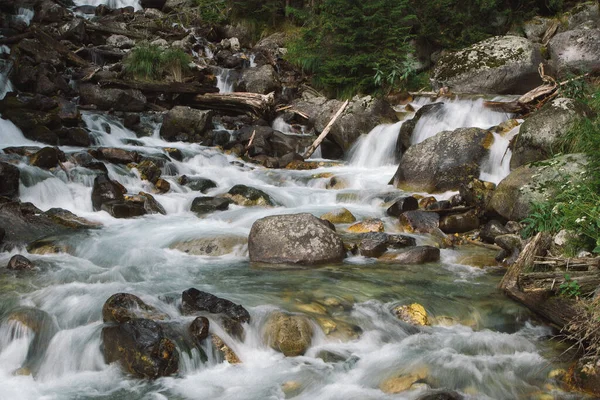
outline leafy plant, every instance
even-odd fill
[[[581,290],[580,286],[577,281],[572,280],[569,274],[564,275],[565,280],[559,287],[559,295],[566,297],[574,298],[581,296]]]
[[[169,72],[173,77],[176,82],[181,82],[183,78],[183,72],[188,69],[191,61],[191,57],[181,49],[166,49],[160,56],[160,64],[163,71]]]
[[[211,25],[217,25],[227,20],[228,16],[228,6],[226,0],[193,0],[193,3],[197,8],[199,15],[203,22],[207,23]]]

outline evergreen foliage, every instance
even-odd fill
[[[182,82],[183,74],[188,68],[192,57],[182,50],[173,48],[168,49],[164,49],[156,45],[152,45],[147,43],[142,43],[133,49],[124,61],[125,71],[136,79],[149,80],[160,79],[166,73],[170,75],[176,82]]]

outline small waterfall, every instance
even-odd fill
[[[509,148],[510,140],[519,133],[520,125],[503,134],[493,132],[494,140],[488,157],[482,165],[479,180],[488,181],[497,184],[507,176],[510,172],[510,163],[512,152]]]
[[[11,373],[22,366],[26,359],[30,345],[34,338],[35,334],[26,326],[20,322],[15,320],[10,320],[0,324],[0,372],[7,373]]]
[[[18,9],[18,13],[15,17],[15,19],[19,21],[23,21],[27,26],[29,26],[34,16],[34,11],[28,8],[26,8],[22,7]]]
[[[306,126],[297,124],[298,125],[292,125],[286,122],[282,116],[278,116],[272,123],[272,128],[285,134],[302,135],[306,135]]]
[[[141,5],[139,0],[74,0],[75,6],[94,6],[96,7],[101,5],[105,5],[112,9],[115,9],[132,6],[136,11],[142,9]]]
[[[204,51],[207,58],[212,59],[214,58],[214,54],[212,50],[211,50],[209,46],[205,46]]]
[[[352,166],[364,168],[375,168],[383,166],[395,164],[395,148],[399,132],[403,122],[401,121],[394,124],[385,124],[379,125],[374,128],[366,135],[362,135],[353,147],[350,152],[349,162]]]
[[[108,118],[104,115],[86,112],[82,112],[82,118],[88,128],[99,145],[104,146],[123,146],[123,140],[128,139],[137,139],[137,136],[131,131],[127,129],[121,124],[112,119]]]
[[[416,125],[411,138],[411,143],[416,144],[443,131],[450,131],[464,127],[474,127],[486,129],[492,126],[497,125],[510,118],[509,114],[494,111],[488,108],[484,107],[484,99],[478,99],[474,100],[466,99],[443,99],[444,105],[439,109],[434,112],[428,113],[421,118]]]
[[[249,57],[249,62],[250,68],[253,68],[257,66],[256,62],[255,61],[256,56],[253,52]]]
[[[231,69],[221,68],[219,73],[217,76],[217,88],[219,89],[219,93],[229,93],[233,92],[234,83],[235,83],[233,78]]]

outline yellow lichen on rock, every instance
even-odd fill
[[[320,218],[328,221],[334,224],[338,224],[351,223],[356,221],[355,217],[350,211],[345,208],[341,208],[324,214],[320,216]]]
[[[368,219],[363,221],[359,222],[348,227],[348,231],[354,233],[384,232],[384,226],[383,222],[379,219]]]
[[[404,305],[395,307],[393,311],[398,318],[410,324],[419,326],[423,326],[428,325],[428,318],[427,313],[424,307],[418,303],[414,303],[409,305]]]

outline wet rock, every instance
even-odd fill
[[[209,320],[205,317],[196,317],[190,325],[188,329],[189,333],[197,345],[201,345],[204,340],[208,337],[209,331]]]
[[[358,249],[361,255],[367,257],[371,257],[376,258],[380,256],[386,252],[388,247],[387,244],[387,240],[383,239],[376,238],[374,239],[365,239],[361,240],[358,246]]]
[[[386,211],[387,215],[398,217],[404,212],[409,211],[417,210],[419,207],[418,200],[411,196],[407,196],[405,197],[401,197],[394,202]]]
[[[179,184],[183,185],[195,191],[199,191],[203,193],[209,190],[217,187],[217,183],[210,179],[198,177],[189,177],[183,174],[179,179]]]
[[[582,179],[587,161],[583,154],[569,154],[556,157],[541,165],[532,166],[524,165],[514,170],[503,180],[499,184],[492,196],[489,205],[493,210],[506,219],[520,221],[529,215],[532,203],[545,201],[547,197],[553,196],[559,188],[550,183],[559,182],[563,179],[574,181],[570,184],[576,184],[577,179]]]
[[[431,262],[435,262],[439,261],[440,257],[440,251],[438,248],[431,246],[415,246],[417,247],[412,247],[398,254],[394,254],[392,259],[395,263],[404,264],[423,264]]]
[[[145,192],[139,192],[139,196],[143,197],[143,207],[147,213],[152,214],[159,214],[166,215],[167,213],[163,206],[150,194]]]
[[[34,268],[35,267],[33,263],[28,259],[25,257],[21,255],[13,255],[7,264],[6,268],[12,270],[30,270]]]
[[[70,228],[78,229],[83,228],[88,229],[97,228],[102,226],[102,224],[98,222],[93,222],[84,218],[80,217],[73,213],[67,210],[59,208],[52,208],[43,213],[53,221],[63,226]]]
[[[105,175],[101,175],[95,178],[92,193],[92,203],[94,211],[100,211],[103,204],[109,201],[123,201],[124,199],[123,195],[124,191],[122,186],[116,182],[111,180]]]
[[[58,164],[60,159],[65,159],[65,155],[58,148],[52,147],[44,147],[30,157],[29,161],[30,165],[45,169],[55,168]]]
[[[141,178],[147,180],[152,183],[156,183],[161,176],[162,172],[160,168],[156,164],[150,160],[144,160],[135,166],[140,173]]]
[[[180,149],[174,148],[164,148],[164,150],[168,155],[168,156],[174,160],[181,161],[183,161],[184,156]]]
[[[348,231],[354,233],[382,232],[384,231],[384,225],[382,220],[378,219],[366,219],[366,220],[359,222],[348,227]]]
[[[355,222],[356,220],[355,216],[351,212],[345,208],[341,208],[324,214],[320,216],[321,219],[326,220],[334,224],[345,224]]]
[[[138,204],[133,202],[129,202],[124,200],[114,200],[104,201],[101,206],[100,209],[107,212],[115,218],[131,218],[145,215],[147,212],[143,205]]]
[[[417,400],[463,400],[465,396],[463,396],[457,392],[449,390],[445,390],[433,390],[426,393],[418,397]]]
[[[521,239],[518,235],[512,234],[503,234],[505,235],[500,235],[495,238],[494,243],[500,247],[503,251],[498,255],[497,254],[496,260],[501,261],[506,260],[507,264],[511,264],[516,261],[519,254],[523,248],[523,243]]]
[[[104,358],[107,363],[118,362],[125,371],[139,378],[154,379],[159,377],[172,375],[178,372],[179,354],[173,341],[166,337],[162,327],[154,321],[146,319],[132,319],[115,326],[107,326],[102,329],[102,337]]]
[[[230,199],[235,203],[239,205],[246,206],[273,206],[274,204],[269,195],[261,190],[244,185],[239,184],[232,187],[225,196]]]
[[[138,112],[144,110],[147,102],[146,98],[141,91],[132,89],[103,88],[94,84],[84,84],[79,87],[80,98],[81,104],[86,104],[93,105],[102,110],[108,110],[125,111]]]
[[[212,342],[215,347],[221,355],[223,359],[231,364],[237,364],[241,363],[240,359],[234,351],[217,335],[213,334],[212,337]]]
[[[106,41],[107,45],[121,49],[129,49],[135,46],[135,41],[123,35],[118,35],[114,34],[114,35],[109,36]]]
[[[429,325],[427,313],[424,307],[418,303],[414,303],[409,305],[403,305],[395,307],[393,311],[397,318],[412,325],[421,326]]]
[[[511,170],[531,162],[549,159],[552,155],[557,153],[568,132],[578,120],[582,119],[592,111],[573,99],[563,98],[557,98],[545,104],[545,105],[526,119],[521,126],[518,135],[514,140],[513,153],[510,162]]]
[[[258,67],[244,69],[237,84],[237,91],[244,91],[254,93],[267,94],[277,90],[281,87],[274,68],[269,64],[268,64]]]
[[[399,218],[399,222],[405,232],[426,233],[430,233],[439,228],[439,217],[438,213],[416,210],[414,211],[409,211],[402,214]]]
[[[321,220],[308,213],[296,214],[270,216],[257,220],[252,226],[248,241],[249,254],[251,262],[313,264],[317,264],[341,261],[345,256],[345,250],[341,238]]]
[[[496,187],[495,183],[483,181],[475,178],[460,186],[459,191],[460,195],[467,206],[473,206],[480,212],[488,211],[490,201]]]
[[[493,135],[488,131],[476,128],[460,128],[454,131],[442,132],[417,144],[410,147],[403,156],[393,179],[394,185],[404,190],[423,191],[431,193],[452,190],[458,190],[461,184],[467,184],[474,176],[478,176],[482,163],[489,153],[489,149],[493,142]]]
[[[501,235],[509,234],[510,232],[499,221],[495,220],[490,220],[483,226],[481,230],[479,235],[481,239],[485,242],[490,243],[495,243],[495,238]]]
[[[155,187],[158,193],[159,193],[163,194],[169,192],[171,188],[170,183],[164,179],[160,178],[155,183]]]
[[[86,129],[74,127],[75,128],[63,128],[54,131],[54,132],[58,138],[58,144],[62,146],[67,146],[88,147],[91,145],[91,141],[89,133]]]
[[[184,314],[193,314],[200,311],[204,311],[216,314],[222,314],[238,323],[246,323],[250,321],[250,315],[246,309],[242,306],[234,303],[226,299],[220,298],[209,293],[200,291],[194,288],[191,288],[183,292],[182,297],[182,309]]]
[[[97,149],[94,153],[95,157],[101,160],[105,160],[112,163],[121,164],[125,164],[136,163],[139,159],[139,155],[137,152],[123,149],[119,148],[106,148],[102,147]]]
[[[274,312],[268,319],[265,324],[263,336],[266,343],[272,348],[290,357],[303,355],[310,346],[312,341],[313,329],[309,319],[303,316],[286,314],[279,312]]]
[[[165,114],[163,119],[163,123],[160,130],[160,136],[164,139],[168,141],[200,142],[211,127],[212,123],[213,112],[193,109],[189,107],[181,106],[176,106]]]
[[[576,74],[580,74],[596,70],[600,67],[600,29],[576,29],[556,34],[548,43],[548,48],[551,60],[551,64],[560,76],[565,76],[569,73]]]
[[[233,253],[235,248],[245,245],[247,242],[247,238],[236,236],[216,236],[204,238],[194,239],[182,242],[175,243],[170,246],[171,249],[175,249],[192,255],[213,256],[220,256]]]
[[[479,228],[480,224],[480,220],[476,213],[477,212],[469,211],[468,212],[459,214],[453,214],[447,215],[441,218],[439,224],[439,228],[445,233],[462,233],[472,231]]]
[[[436,103],[428,104],[421,107],[415,114],[413,118],[403,123],[400,129],[398,138],[396,144],[396,158],[398,162],[407,149],[412,146],[412,136],[415,129],[421,120],[425,115],[431,115],[443,112],[444,102],[438,102]],[[424,120],[421,125],[426,122]]]
[[[102,310],[103,321],[106,323],[114,322],[118,323],[122,323],[133,319],[140,318],[155,320],[163,320],[168,319],[167,315],[161,312],[154,307],[150,306],[145,303],[138,297],[132,294],[126,293],[117,293],[109,297],[104,304]]]
[[[449,87],[451,91],[463,93],[522,94],[538,86],[542,83],[537,70],[539,65],[543,60],[540,45],[531,42],[524,38],[515,36],[497,36],[475,44],[465,49],[456,52],[448,53],[440,58],[433,71],[433,84],[434,90],[444,87]]]
[[[19,192],[20,172],[19,168],[14,165],[4,162],[0,162],[0,196],[3,196],[13,200],[19,198]]]
[[[415,383],[426,378],[427,376],[427,372],[426,368],[421,368],[408,374],[404,374],[397,376],[392,377],[385,380],[380,383],[379,387],[384,393],[391,394],[395,394],[410,390]]]
[[[205,197],[196,197],[193,201],[191,206],[190,211],[194,212],[199,215],[208,213],[216,211],[223,211],[228,209],[231,203],[230,199],[219,198],[215,197],[203,196]]]
[[[384,241],[388,247],[395,248],[402,248],[414,246],[416,245],[416,240],[412,237],[404,235],[383,233],[384,232],[369,232],[367,233],[363,233],[359,235],[359,239],[364,239],[380,241]]]

